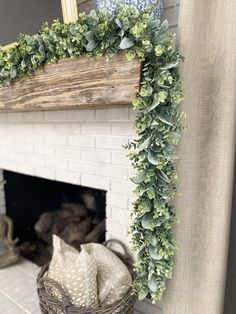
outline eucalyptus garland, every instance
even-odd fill
[[[20,35],[15,48],[0,52],[0,85],[8,85],[12,80],[26,78],[35,70],[39,69],[46,63],[53,63],[62,58],[78,57],[85,54],[89,56],[104,56],[111,57],[123,49],[129,61],[137,57],[142,63],[142,79],[140,92],[132,104],[137,111],[135,127],[138,137],[127,145],[129,152],[129,157],[137,174],[132,180],[137,186],[134,192],[137,196],[132,214],[132,224],[131,229],[133,249],[137,252],[137,261],[135,265],[137,277],[133,285],[134,292],[138,294],[141,299],[150,295],[153,301],[160,299],[166,286],[166,280],[171,277],[174,260],[174,253],[176,245],[173,234],[173,227],[176,222],[176,211],[171,202],[176,192],[175,147],[180,137],[182,112],[177,108],[182,98],[181,84],[177,67],[182,58],[175,48],[174,36],[168,29],[167,20],[162,23],[158,20],[147,10],[141,14],[132,6],[123,6],[113,16],[106,12],[99,13],[93,11],[88,15],[80,12],[78,21],[70,24],[62,24],[56,21],[50,26],[46,23],[37,35]]]

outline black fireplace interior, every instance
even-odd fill
[[[3,174],[5,182],[6,213],[14,221],[14,237],[19,238],[19,246],[21,254],[41,266],[50,260],[51,253],[52,249],[51,244],[51,235],[55,233],[68,243],[79,249],[79,244],[86,242],[102,242],[105,238],[105,218],[106,192],[102,190],[93,189],[71,184],[34,177],[4,170]]]

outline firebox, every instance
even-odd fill
[[[56,234],[69,244],[79,249],[80,243],[97,242],[103,242],[105,238],[105,222],[106,192],[103,190],[88,188],[72,184],[55,181],[4,170],[3,172],[6,207],[6,214],[13,219],[14,227],[14,237],[19,239],[18,246],[22,255],[41,266],[49,262],[52,251],[52,234]]]

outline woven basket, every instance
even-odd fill
[[[48,264],[42,268],[38,276],[37,281],[37,288],[39,299],[40,307],[43,314],[133,314],[133,307],[136,300],[135,296],[131,294],[133,293],[131,287],[126,293],[122,299],[118,301],[111,305],[106,306],[102,306],[95,308],[88,308],[76,307],[72,305],[68,296],[63,288],[55,281],[47,277]],[[122,248],[124,252],[123,254],[113,251],[127,266],[134,280],[134,276],[132,264],[132,260],[129,255],[125,246],[120,241],[111,239],[105,242],[104,246],[108,247],[109,244],[114,243],[119,244]],[[54,286],[60,293],[62,297],[62,302],[53,296],[44,288],[47,283]]]

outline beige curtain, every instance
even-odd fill
[[[163,302],[164,314],[236,314],[236,290],[234,278],[236,277],[236,259],[234,255],[236,251],[236,238],[233,218],[236,214],[232,209],[234,167],[235,163],[236,105],[236,0],[180,0],[179,48],[185,57],[185,62],[183,66],[183,76],[185,96],[184,110],[187,114],[186,128],[179,152],[180,161],[178,166],[180,195],[177,200],[177,204],[180,220],[176,233],[179,249],[173,278],[169,283],[168,289]],[[232,225],[231,239],[229,248],[230,226]],[[227,263],[229,267],[227,280]]]

